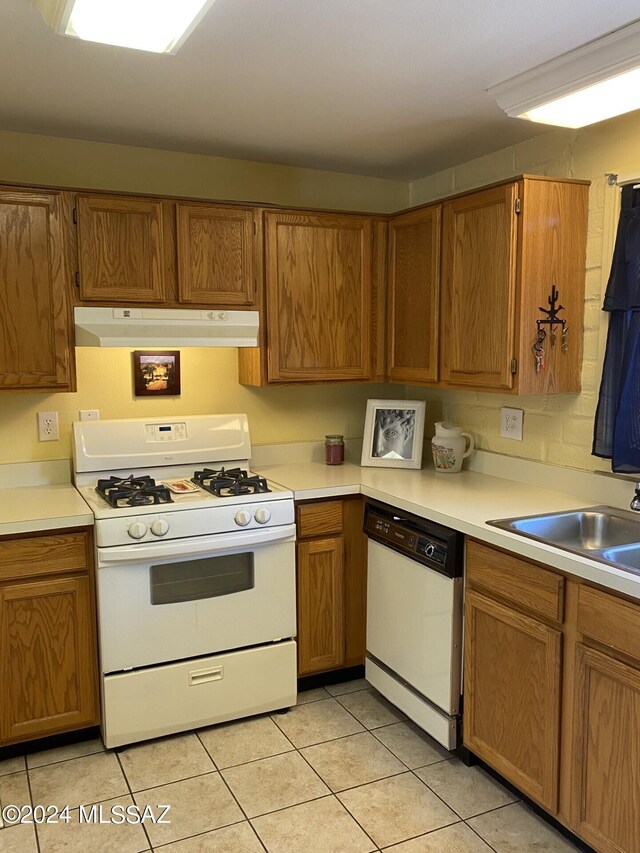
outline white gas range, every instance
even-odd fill
[[[74,483],[95,514],[96,566],[104,741],[110,747],[290,706],[296,702],[295,527],[293,493],[250,472],[251,447],[246,415],[235,414],[161,419],[154,418],[74,423]]]

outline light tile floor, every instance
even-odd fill
[[[132,746],[120,751],[105,751],[97,740],[0,761],[0,802],[4,805],[71,805],[71,823],[6,826],[0,829],[0,853],[141,853],[152,850],[173,853],[369,853],[382,850],[403,853],[559,853],[577,849],[478,767],[468,768],[436,744],[361,679],[300,694],[298,706],[285,714],[266,715]],[[170,825],[97,823],[79,820],[92,804],[102,805],[103,819],[108,819],[112,806],[156,809],[161,804],[171,804]]]

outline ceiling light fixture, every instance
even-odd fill
[[[499,106],[510,116],[558,126],[576,128],[595,123],[640,108],[640,20],[628,25],[486,90],[496,99]]]
[[[84,40],[159,53],[176,53],[212,5],[215,0],[32,0],[33,4],[41,13],[46,23],[59,34],[75,37]]]

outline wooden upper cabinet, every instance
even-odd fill
[[[524,176],[514,181],[461,196],[443,204],[442,266],[440,347],[441,383],[446,386],[484,390],[502,390],[522,394],[579,392],[581,378],[588,193],[589,185],[586,181],[551,179],[538,176]],[[557,326],[555,346],[548,326],[543,369],[537,371],[533,348],[537,335],[536,321],[547,318],[540,308],[546,308],[554,284],[559,292],[560,316],[568,326],[567,347],[561,345],[561,329]]]
[[[509,390],[513,385],[512,362],[515,356],[514,346],[516,293],[516,246],[517,224],[515,207],[517,184],[507,184],[460,197],[444,204],[443,211],[442,294],[441,307],[441,376],[444,384]]]
[[[0,188],[0,388],[68,389],[72,380],[70,329],[67,289],[70,272],[63,224],[64,200],[62,192]]]
[[[434,382],[438,380],[438,355],[440,247],[440,231],[441,209],[439,205],[407,213],[392,219],[389,228],[389,300],[388,319],[389,353],[388,374],[391,381]]]
[[[203,204],[188,204],[178,203],[176,207],[177,233],[179,302],[221,304],[244,306],[254,303],[253,237],[254,229],[252,208],[226,208]]]
[[[371,219],[357,216],[296,212],[267,211],[265,216],[268,370],[269,381],[365,380],[371,376],[372,280],[372,257],[373,231]]]
[[[520,260],[518,316],[519,340],[517,378],[518,394],[542,394],[580,391],[582,364],[584,317],[584,303],[589,183],[584,181],[532,179],[524,178],[522,182],[522,211],[519,231]],[[560,316],[566,320],[568,329],[567,348],[562,348],[560,330],[556,329],[556,344],[552,343],[549,333],[546,340],[544,368],[537,373],[532,348],[536,338],[536,320],[544,317],[539,307],[549,309],[548,300],[554,283],[559,293]]]
[[[152,199],[98,195],[78,195],[76,199],[80,296],[82,300],[121,302],[160,302],[164,300],[163,222],[161,201]]]

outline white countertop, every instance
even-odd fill
[[[420,470],[365,468],[357,465],[327,466],[321,463],[299,463],[262,466],[258,473],[293,490],[296,501],[360,493],[462,532],[470,536],[614,590],[640,599],[640,575],[612,567],[487,525],[487,520],[565,510],[594,505],[594,501],[578,494],[569,494],[482,473],[464,470],[456,474],[437,473],[431,468]]]
[[[14,488],[0,488],[0,535],[7,535],[92,525],[94,521],[93,514],[74,486],[68,483],[51,485],[43,485]]]

